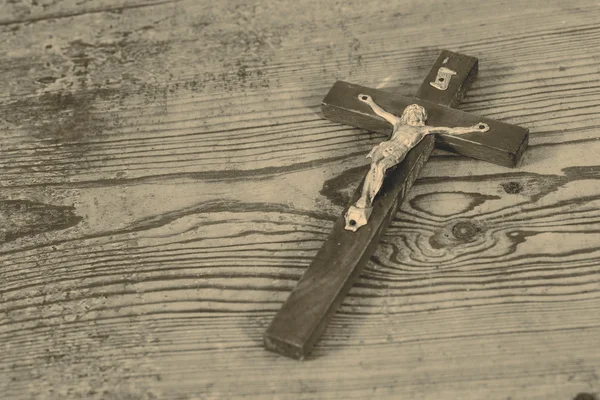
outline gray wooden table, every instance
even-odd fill
[[[241,398],[289,399],[571,399],[600,394],[600,84],[600,4],[596,1],[403,1],[156,1],[49,1],[0,2],[0,399],[166,399],[185,400]],[[333,82],[339,79],[413,95],[442,47],[480,58],[480,75],[459,109],[531,129],[530,146],[517,170],[435,151],[363,274],[309,358],[301,363],[263,350],[261,335],[318,250],[365,170],[368,150],[385,137],[322,120],[319,103]]]

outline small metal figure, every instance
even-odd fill
[[[433,127],[424,125],[428,115],[425,109],[417,104],[407,105],[400,118],[387,112],[377,105],[369,95],[358,94],[359,100],[369,105],[375,113],[390,123],[393,128],[391,138],[374,147],[367,156],[371,161],[371,167],[365,179],[361,197],[349,208],[345,215],[346,224],[345,230],[355,231],[367,223],[372,211],[373,200],[380,189],[384,179],[386,170],[401,162],[409,151],[421,141],[426,135],[438,133],[457,135],[479,132],[485,132],[489,130],[489,126],[482,122],[470,127]]]

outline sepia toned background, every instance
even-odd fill
[[[286,1],[0,0],[0,399],[354,399],[589,399],[600,394],[600,2],[592,1]],[[530,129],[530,146],[516,170],[435,151],[371,260],[307,361],[298,362],[262,349],[263,332],[316,253],[364,173],[370,148],[386,137],[323,120],[319,103],[336,79],[413,95],[442,48],[478,57],[480,74],[459,109]]]

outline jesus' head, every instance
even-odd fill
[[[427,115],[426,111],[422,106],[415,104],[411,104],[405,108],[402,114],[401,119],[402,123],[409,125],[416,126],[424,126],[427,119]]]

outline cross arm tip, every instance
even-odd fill
[[[301,345],[297,343],[293,343],[279,337],[268,330],[263,334],[263,344],[265,349],[285,356],[299,360],[303,360],[308,354],[306,347]]]

